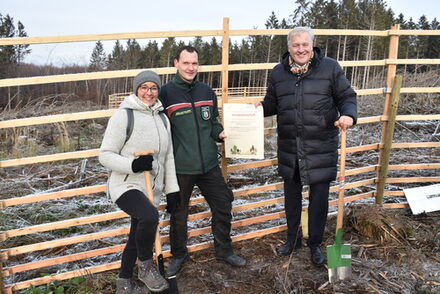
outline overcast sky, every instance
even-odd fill
[[[181,30],[221,29],[223,17],[230,17],[230,29],[251,29],[255,27],[263,29],[265,22],[273,10],[280,21],[283,17],[288,19],[296,7],[294,0],[223,0],[219,1],[201,0],[183,1],[173,0],[153,1],[131,0],[120,1],[114,0],[77,0],[73,1],[53,0],[3,0],[0,9],[2,15],[8,14],[23,23],[29,36],[47,36],[134,32]],[[32,53],[26,57],[25,61],[40,64],[51,64],[59,66],[65,64],[87,64],[94,45],[93,43],[52,44],[44,45],[31,45]],[[440,21],[440,0],[385,0],[396,14],[403,13],[406,18],[412,17],[416,22],[421,15],[425,15],[430,22],[435,16]],[[110,53],[115,41],[104,42],[106,52]]]

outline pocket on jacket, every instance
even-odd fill
[[[326,128],[333,128],[334,126],[334,122],[337,120],[338,116],[338,112],[336,108],[331,108],[331,109],[325,112],[323,116],[323,121],[325,129]]]

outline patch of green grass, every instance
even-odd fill
[[[33,286],[24,290],[18,293],[25,294],[55,294],[74,293],[72,291],[79,288],[82,283],[86,280],[85,277],[75,277],[69,280],[61,281],[54,281],[50,282],[45,285],[37,286]],[[41,276],[46,276],[49,274],[44,274]]]

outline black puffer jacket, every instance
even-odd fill
[[[356,94],[350,85],[337,61],[328,57],[324,57],[320,49],[315,47],[313,60],[307,72],[301,75],[291,73],[288,62],[289,53],[284,54],[282,62],[274,67],[271,73],[267,92],[263,102],[265,116],[277,115],[278,131],[278,165],[279,174],[286,180],[292,179],[297,162],[299,163],[300,177],[304,185],[331,181],[336,178],[337,168],[338,129],[333,124],[342,114],[352,117],[355,124],[357,119],[357,111]]]

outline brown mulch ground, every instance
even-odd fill
[[[236,293],[423,293],[440,293],[440,212],[416,216],[412,215],[410,210],[383,210],[370,205],[349,209],[344,237],[344,241],[351,244],[352,248],[353,275],[351,279],[332,284],[328,283],[327,267],[317,268],[311,264],[309,248],[303,247],[288,257],[277,257],[274,248],[284,241],[285,232],[235,244],[236,251],[249,261],[245,268],[233,268],[222,262],[215,260],[212,249],[191,254],[191,259],[177,276],[180,293],[219,293],[223,294]],[[325,245],[333,245],[335,219],[331,218],[328,223]],[[370,225],[370,230],[357,230],[359,223]]]

